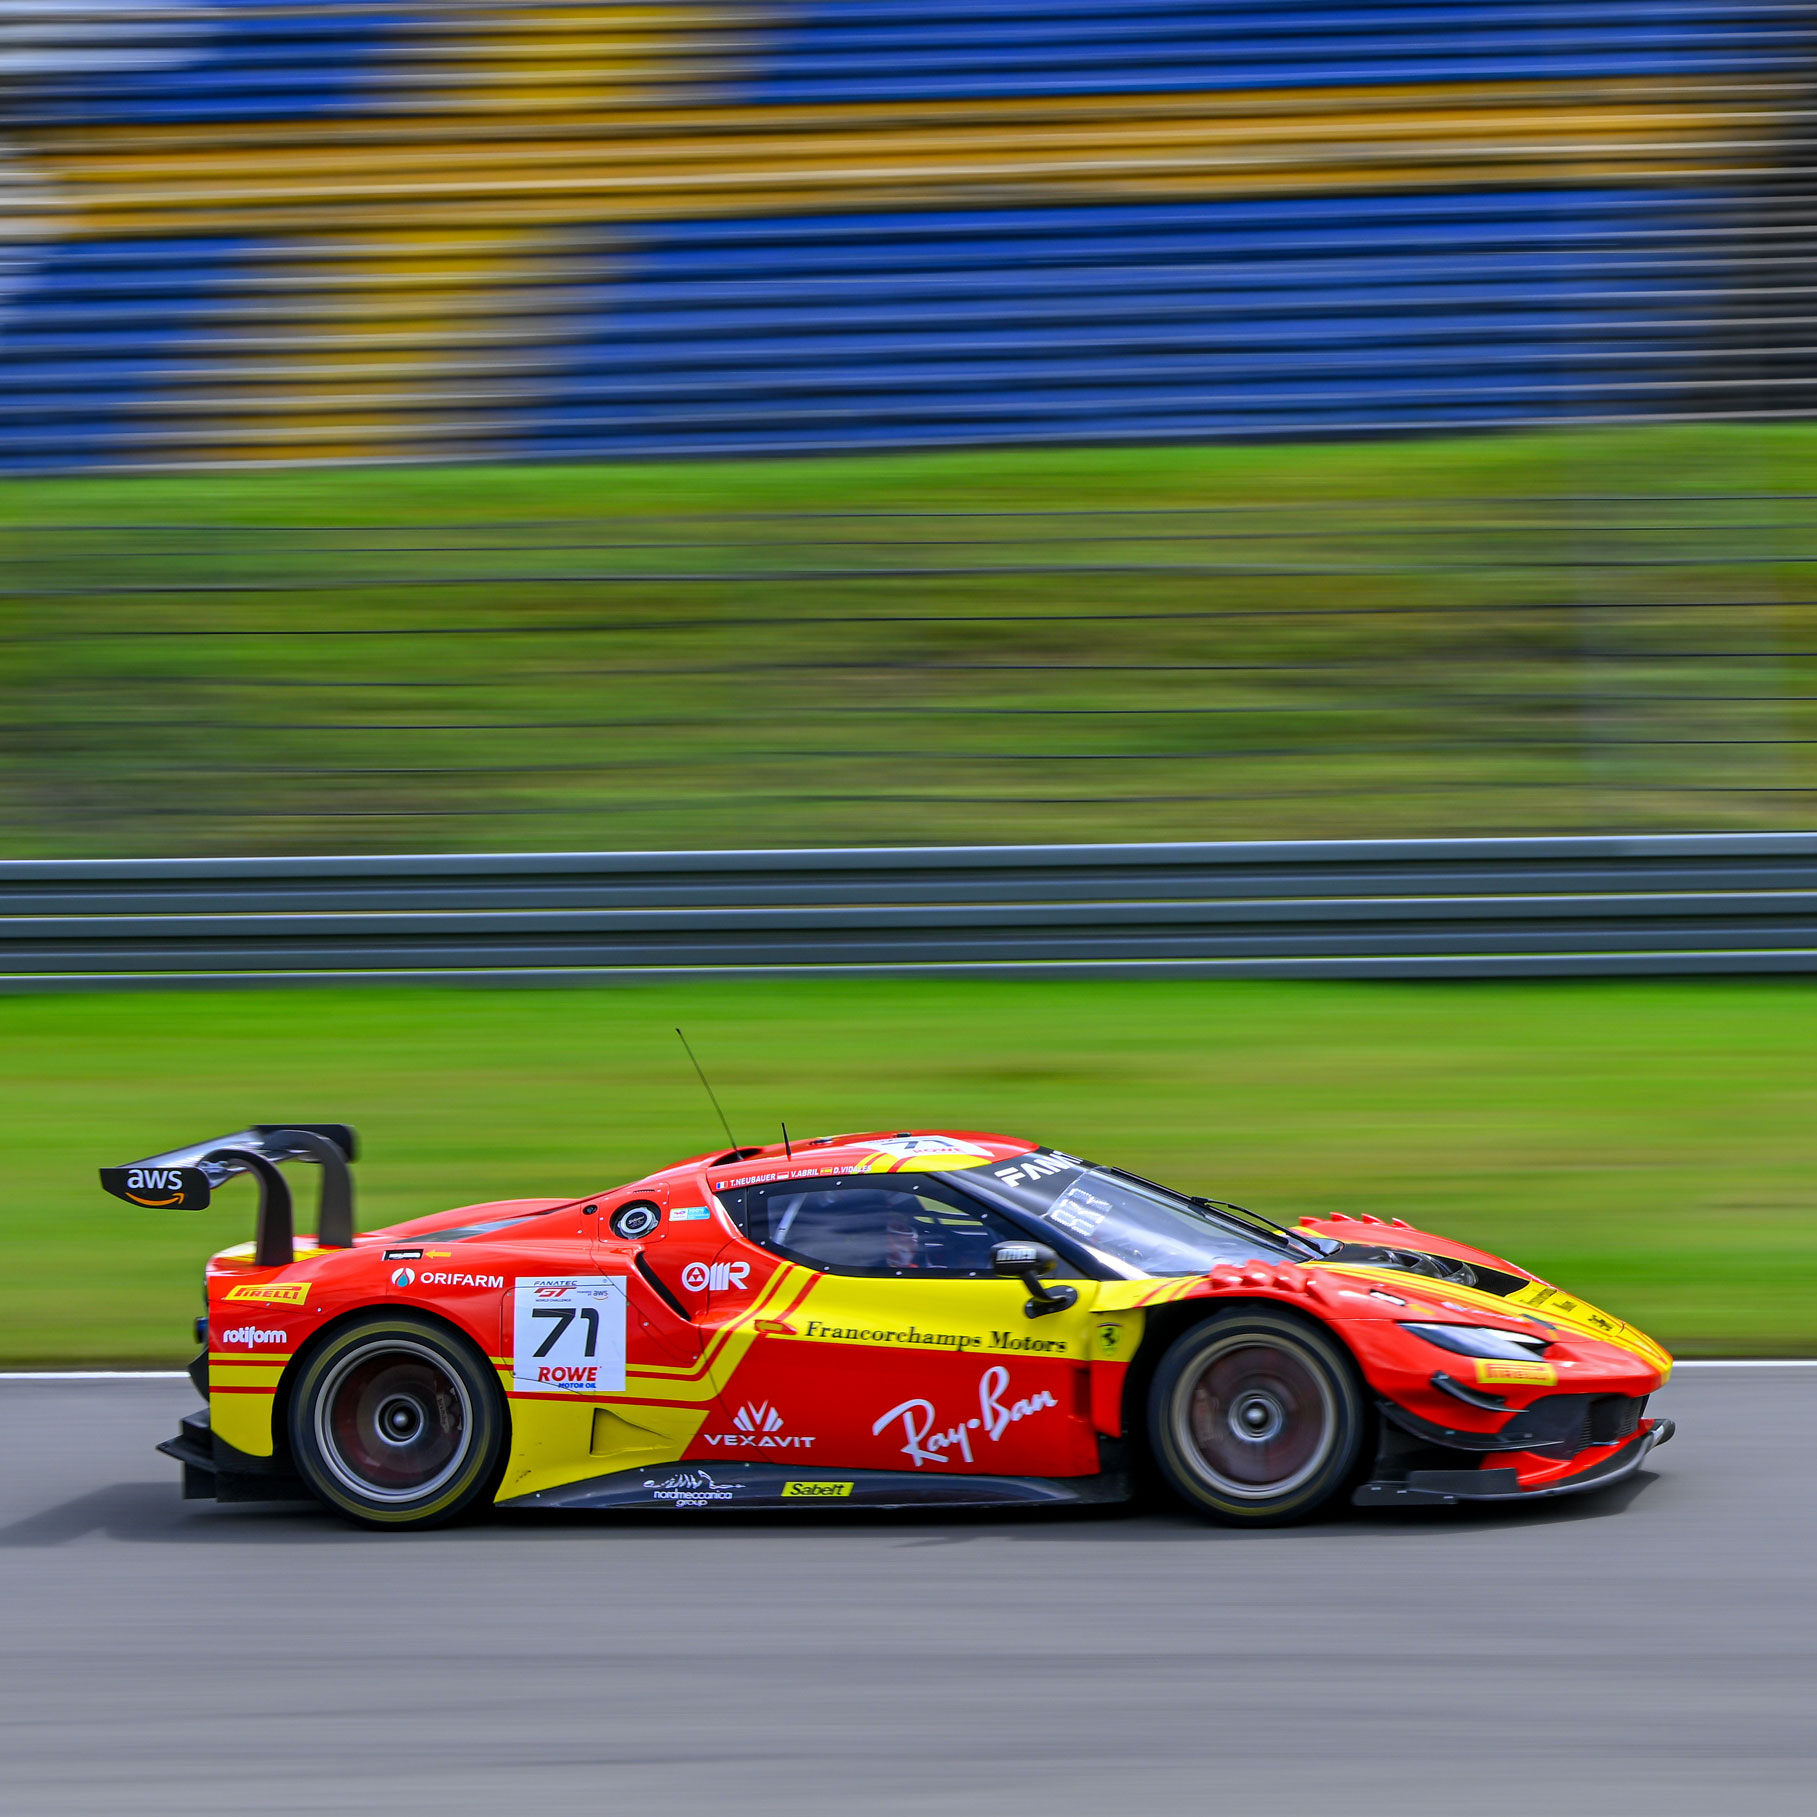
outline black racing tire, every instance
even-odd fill
[[[1261,1306],[1246,1306],[1212,1316],[1184,1331],[1160,1359],[1148,1393],[1148,1431],[1153,1460],[1169,1487],[1194,1510],[1225,1523],[1245,1525],[1282,1524],[1311,1517],[1343,1488],[1354,1474],[1369,1425],[1369,1411],[1358,1372],[1345,1347],[1329,1331],[1309,1320]]]
[[[335,1512],[364,1525],[392,1530],[428,1528],[455,1520],[494,1487],[500,1472],[507,1425],[495,1373],[467,1341],[433,1320],[406,1313],[373,1313],[336,1328],[306,1358],[289,1400],[288,1433],[294,1467],[314,1494]]]

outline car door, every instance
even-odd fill
[[[705,1321],[738,1329],[749,1341],[691,1455],[947,1475],[1069,1476],[1095,1473],[1100,1467],[1089,1407],[1089,1341],[1095,1282],[1073,1280],[1077,1301],[1065,1310],[1030,1318],[1028,1288],[992,1273],[991,1250],[1000,1241],[1027,1241],[1027,1234],[944,1179],[923,1175],[836,1176],[752,1186],[719,1195],[744,1241],[734,1246],[752,1267],[725,1265],[726,1285],[711,1295]]]

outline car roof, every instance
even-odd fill
[[[676,1164],[649,1178],[652,1182],[680,1173],[709,1172],[714,1187],[730,1187],[775,1179],[830,1174],[945,1171],[1011,1158],[1034,1151],[1041,1145],[1025,1138],[976,1131],[898,1129],[793,1139],[760,1146],[710,1152]]]

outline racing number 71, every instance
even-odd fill
[[[599,1325],[599,1315],[596,1308],[590,1306],[557,1308],[534,1308],[531,1316],[536,1319],[556,1321],[554,1328],[534,1352],[536,1358],[546,1357],[578,1315],[586,1323],[587,1333],[583,1355],[592,1359],[596,1354]]]

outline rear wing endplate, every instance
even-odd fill
[[[251,1173],[260,1181],[260,1195],[255,1238],[255,1261],[262,1266],[282,1265],[294,1260],[294,1225],[290,1189],[278,1166],[284,1161],[307,1160],[322,1167],[322,1188],[316,1240],[321,1247],[352,1247],[354,1232],[354,1204],[350,1163],[357,1155],[357,1136],[351,1125],[261,1125],[120,1166],[100,1169],[102,1189],[132,1205],[161,1209],[200,1209],[210,1204],[212,1193],[236,1174]]]

